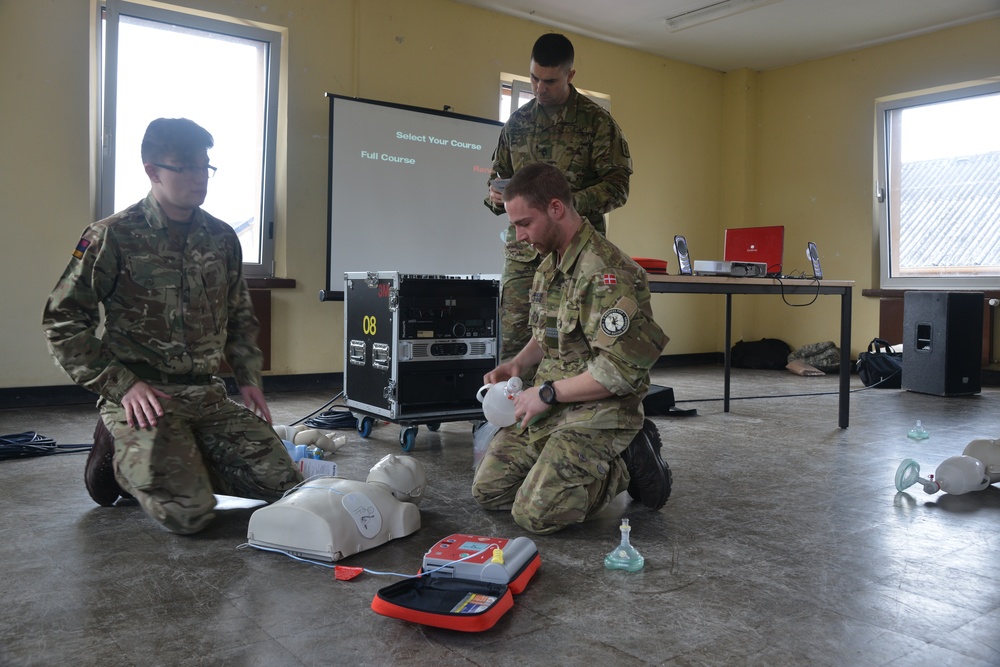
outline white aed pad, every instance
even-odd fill
[[[539,555],[533,540],[523,536],[512,539],[461,534],[454,534],[440,540],[427,551],[423,559],[423,573],[433,572],[433,576],[505,584],[512,583]],[[499,555],[494,552],[498,549],[502,551]]]

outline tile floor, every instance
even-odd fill
[[[254,503],[224,498],[225,510],[203,534],[183,538],[161,531],[132,502],[105,509],[92,503],[82,483],[83,454],[0,462],[0,666],[257,665],[270,667],[312,665],[901,665],[1000,665],[1000,484],[964,496],[926,495],[919,485],[898,493],[892,480],[901,460],[917,459],[925,475],[977,436],[1000,437],[1000,390],[991,387],[974,397],[936,397],[895,390],[864,390],[854,377],[849,429],[837,428],[836,377],[803,378],[780,371],[734,371],[732,412],[723,413],[721,366],[657,370],[653,381],[673,388],[680,408],[697,408],[696,417],[655,417],[674,478],[673,494],[662,511],[650,512],[622,495],[599,516],[552,536],[534,537],[543,566],[507,614],[487,633],[470,634],[421,626],[377,615],[369,607],[374,594],[397,579],[365,574],[349,583],[335,580],[328,569],[253,549],[241,549]],[[482,512],[471,500],[471,428],[469,422],[449,422],[433,433],[421,427],[412,453],[425,465],[431,481],[421,507],[422,528],[411,535],[342,561],[376,570],[416,571],[424,551],[441,537],[458,532],[513,538],[524,534],[505,513]],[[89,405],[0,412],[0,434],[33,430],[64,444],[88,441],[96,415]],[[348,430],[349,444],[334,456],[344,477],[363,480],[370,466],[387,453],[400,453],[398,424],[379,425],[367,440]],[[622,517],[631,519],[632,541],[647,561],[639,573],[605,570],[602,558],[617,544]],[[270,395],[276,423],[294,422],[321,407],[333,394],[302,392]],[[928,441],[911,441],[906,433],[919,417],[930,433]]]

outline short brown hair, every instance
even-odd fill
[[[144,164],[160,161],[170,156],[176,157],[179,161],[191,161],[214,145],[214,139],[209,132],[189,119],[183,118],[159,118],[151,122],[148,126],[141,144],[141,156]]]
[[[502,193],[504,202],[510,201],[516,197],[522,197],[530,207],[540,210],[545,211],[552,199],[558,199],[569,208],[573,208],[573,199],[570,186],[564,174],[557,167],[546,163],[536,162],[522,168],[516,172]]]

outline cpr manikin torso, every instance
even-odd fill
[[[251,545],[282,550],[317,558],[336,561],[414,532],[420,527],[420,515],[417,507],[426,484],[426,476],[421,464],[414,458],[389,454],[373,466],[365,482],[332,477],[321,477],[308,480],[280,500],[253,513],[248,530],[248,540]]]

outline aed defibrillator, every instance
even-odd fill
[[[540,556],[534,542],[525,536],[512,539],[461,534],[453,534],[435,543],[424,555],[419,576],[403,580],[379,590],[372,602],[371,609],[382,615],[430,626],[469,632],[488,630],[513,606],[513,595],[521,593],[540,566]]]

